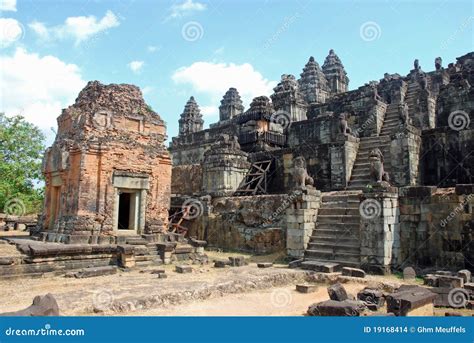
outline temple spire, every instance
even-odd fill
[[[322,67],[323,72],[325,75],[332,93],[336,94],[348,91],[349,79],[342,63],[340,59],[334,51],[335,50],[331,49],[328,54]]]
[[[244,108],[241,98],[236,88],[230,88],[224,95],[219,108],[220,121],[224,121],[232,118],[244,112]]]
[[[300,88],[301,93],[302,93],[305,100],[308,104],[317,103],[324,103],[330,95],[330,90],[326,78],[319,65],[315,60],[312,55],[303,69],[303,71],[300,75],[301,77],[298,81]]]
[[[180,117],[179,122],[179,134],[180,136],[200,131],[203,129],[204,122],[202,118],[199,107],[193,96],[192,95],[186,104],[183,112]]]

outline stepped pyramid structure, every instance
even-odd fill
[[[313,56],[304,66],[299,79],[285,73],[269,98],[263,95],[252,100],[249,110],[244,110],[236,89],[229,89],[221,102],[219,123],[211,124],[210,129],[194,129],[174,138],[169,149],[173,159],[173,178],[181,181],[172,185],[172,207],[178,207],[189,195],[209,206],[209,212],[187,223],[192,234],[219,247],[264,252],[285,249],[289,256],[315,268],[327,262],[331,270],[343,266],[357,266],[373,272],[386,273],[408,265],[473,268],[474,252],[469,242],[473,234],[474,117],[474,52],[466,53],[444,68],[440,57],[435,58],[434,71],[424,72],[417,59],[406,76],[385,73],[379,81],[373,81],[349,91],[349,79],[341,58],[331,49],[321,68]],[[212,155],[214,144],[223,140],[234,142],[231,157],[241,150],[240,159]],[[215,195],[209,182],[211,173],[213,180],[233,180],[219,187],[227,190],[227,195]],[[223,161],[217,170],[206,165],[211,153],[213,166],[216,160]],[[456,208],[465,209],[453,220],[447,220]],[[235,175],[242,179],[236,183]]]

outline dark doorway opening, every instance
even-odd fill
[[[118,225],[118,229],[123,230],[133,229],[134,228],[130,228],[130,223],[131,193],[121,193],[119,197],[119,212]]]

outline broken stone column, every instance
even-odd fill
[[[353,167],[359,146],[359,139],[350,135],[339,134],[337,140],[337,142],[330,147],[331,169],[331,188],[336,190],[339,189],[346,189],[350,180]]]
[[[305,189],[294,191],[297,196],[285,213],[287,225],[287,253],[290,257],[299,258],[303,257],[312,233],[314,229],[318,211],[320,204],[320,198],[321,192],[309,186]]]
[[[361,216],[361,260],[362,268],[370,272],[380,274],[390,273],[391,266],[397,262],[400,248],[399,225],[398,190],[393,187],[384,187],[373,184],[372,188],[364,190],[363,197],[360,204],[359,209]]]

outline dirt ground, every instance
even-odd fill
[[[192,265],[193,272],[189,274],[176,273],[174,265],[159,266],[120,271],[116,274],[82,279],[61,276],[45,275],[41,278],[28,278],[5,280],[0,280],[0,288],[2,292],[0,299],[0,312],[14,311],[28,307],[35,296],[52,293],[58,302],[61,315],[75,316],[90,315],[149,316],[299,316],[304,315],[311,304],[328,299],[327,284],[321,283],[312,283],[318,286],[316,292],[305,294],[295,291],[296,284],[315,282],[314,278],[308,277],[310,273],[300,270],[287,268],[287,264],[275,264],[273,268],[258,269],[255,262],[268,261],[278,261],[282,258],[277,254],[263,257],[248,256],[249,265],[242,267],[214,268],[211,263],[207,265]],[[402,280],[393,275],[384,277],[368,275],[365,279],[360,279],[343,284],[348,293],[355,296],[359,290],[372,283],[400,284]],[[11,245],[0,244],[0,255],[15,255],[15,248]],[[236,254],[215,252],[208,252],[210,259],[223,259]],[[163,268],[166,272],[167,278],[160,278],[152,272]],[[450,309],[435,309],[436,315],[442,315]],[[467,316],[473,313],[466,310]]]
[[[223,297],[194,302],[185,305],[131,312],[126,315],[135,316],[300,316],[305,315],[309,305],[328,299],[327,289],[327,285],[320,285],[316,292],[304,294],[296,291],[294,285],[281,287],[241,294],[231,294]],[[348,293],[355,294],[365,286],[357,283],[344,286]]]

